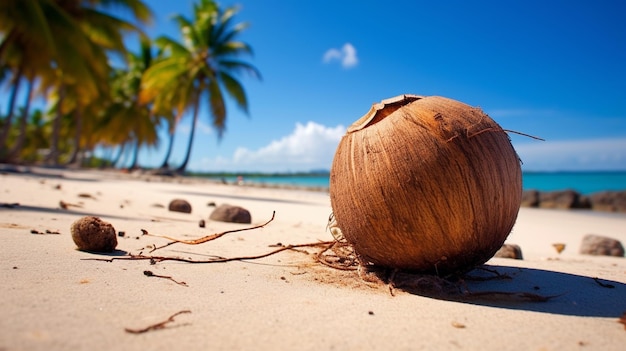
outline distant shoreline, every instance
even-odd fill
[[[543,192],[571,190],[577,191],[582,195],[590,195],[594,193],[605,191],[621,191],[626,190],[626,171],[587,171],[541,172],[533,171],[523,173],[524,190],[537,190]],[[313,172],[276,172],[272,173],[254,172],[218,172],[192,173],[188,176],[203,179],[210,179],[230,183],[242,183],[246,185],[275,188],[280,187],[287,188],[310,189],[328,191],[330,184],[330,173],[323,171]]]
[[[128,177],[139,180],[165,182],[191,183],[196,182],[205,182],[237,186],[259,188],[329,193],[330,189],[328,185],[329,172],[320,171],[310,172],[277,173],[247,172],[238,173],[232,172],[190,173],[183,175],[163,173],[150,169],[139,169],[132,171],[121,169],[99,169],[4,165],[0,163],[0,172],[7,173],[55,174],[62,177],[62,172],[83,171],[101,172],[116,177]],[[577,176],[618,176],[620,181],[623,177],[622,189],[615,190],[611,189],[591,192],[583,192],[575,186],[565,186],[555,189],[546,190],[530,186],[525,186],[522,207],[558,208],[563,209],[581,209],[605,212],[617,212],[626,213],[626,171],[584,171],[580,172],[523,172],[526,177],[538,176],[542,177]],[[326,183],[301,183],[302,180],[313,180]]]

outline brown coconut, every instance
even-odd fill
[[[98,217],[92,216],[86,216],[75,221],[71,226],[71,232],[72,238],[79,250],[97,252],[110,252],[114,251],[117,245],[117,241],[116,232],[113,226],[109,223],[102,220]]]
[[[469,270],[487,261],[503,244],[516,220],[522,196],[522,175],[519,159],[505,131],[482,110],[448,98],[402,95],[373,105],[369,112],[350,126],[340,142],[333,161],[330,177],[330,194],[332,207],[338,226],[347,240],[364,262],[387,267],[443,274]]]

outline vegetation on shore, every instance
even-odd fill
[[[9,90],[7,106],[0,106],[0,162],[27,164],[66,165],[116,165],[123,153],[132,148],[131,168],[139,168],[138,151],[143,147],[154,147],[161,143],[157,130],[164,127],[169,131],[168,150],[162,164],[167,169],[175,130],[184,113],[193,113],[193,127],[184,161],[175,167],[178,172],[185,172],[192,149],[194,132],[198,118],[206,118],[221,138],[227,122],[226,100],[231,99],[246,112],[249,107],[244,88],[238,77],[243,72],[260,79],[256,68],[240,58],[252,54],[252,47],[236,38],[248,27],[245,23],[235,23],[236,8],[223,8],[213,0],[199,0],[194,5],[192,19],[179,15],[173,17],[181,32],[180,41],[164,36],[151,40],[140,28],[153,20],[153,13],[144,0],[36,0],[32,1],[8,0],[0,2],[0,85]],[[131,52],[123,40],[128,33],[139,37],[139,52]],[[90,160],[96,149],[106,150],[106,160]],[[199,105],[208,104],[210,116],[199,116]],[[116,15],[113,9],[130,13],[130,22]],[[31,108],[35,99],[44,99],[44,107]]]

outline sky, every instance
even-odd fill
[[[400,94],[439,95],[480,107],[505,129],[542,137],[544,142],[511,133],[512,143],[522,160],[524,171],[626,170],[626,2],[620,0],[430,1],[408,0],[371,1],[363,0],[248,0],[220,1],[222,7],[239,5],[238,22],[248,22],[250,26],[239,39],[253,46],[254,55],[245,59],[261,71],[262,80],[240,76],[249,98],[249,114],[245,114],[231,102],[227,107],[227,129],[220,141],[213,129],[204,103],[188,169],[192,171],[271,172],[288,172],[330,169],[335,150],[347,127],[368,111],[372,104]],[[182,38],[170,15],[192,16],[193,0],[152,0],[148,2],[157,18],[146,30],[152,38],[164,34],[176,39]],[[182,162],[189,136],[191,117],[190,111],[177,126],[172,164]],[[163,143],[157,148],[142,150],[139,160],[142,166],[158,166],[163,160],[167,139],[163,130]]]

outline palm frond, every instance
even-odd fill
[[[239,107],[247,114],[248,112],[248,103],[246,94],[244,88],[240,82],[225,71],[221,71],[219,74],[219,78],[226,90],[230,97],[234,99]]]
[[[226,111],[226,107],[223,95],[219,85],[216,80],[212,80],[209,85],[208,88],[209,101],[213,127],[215,128],[218,134],[218,139],[221,139],[225,129]]]

